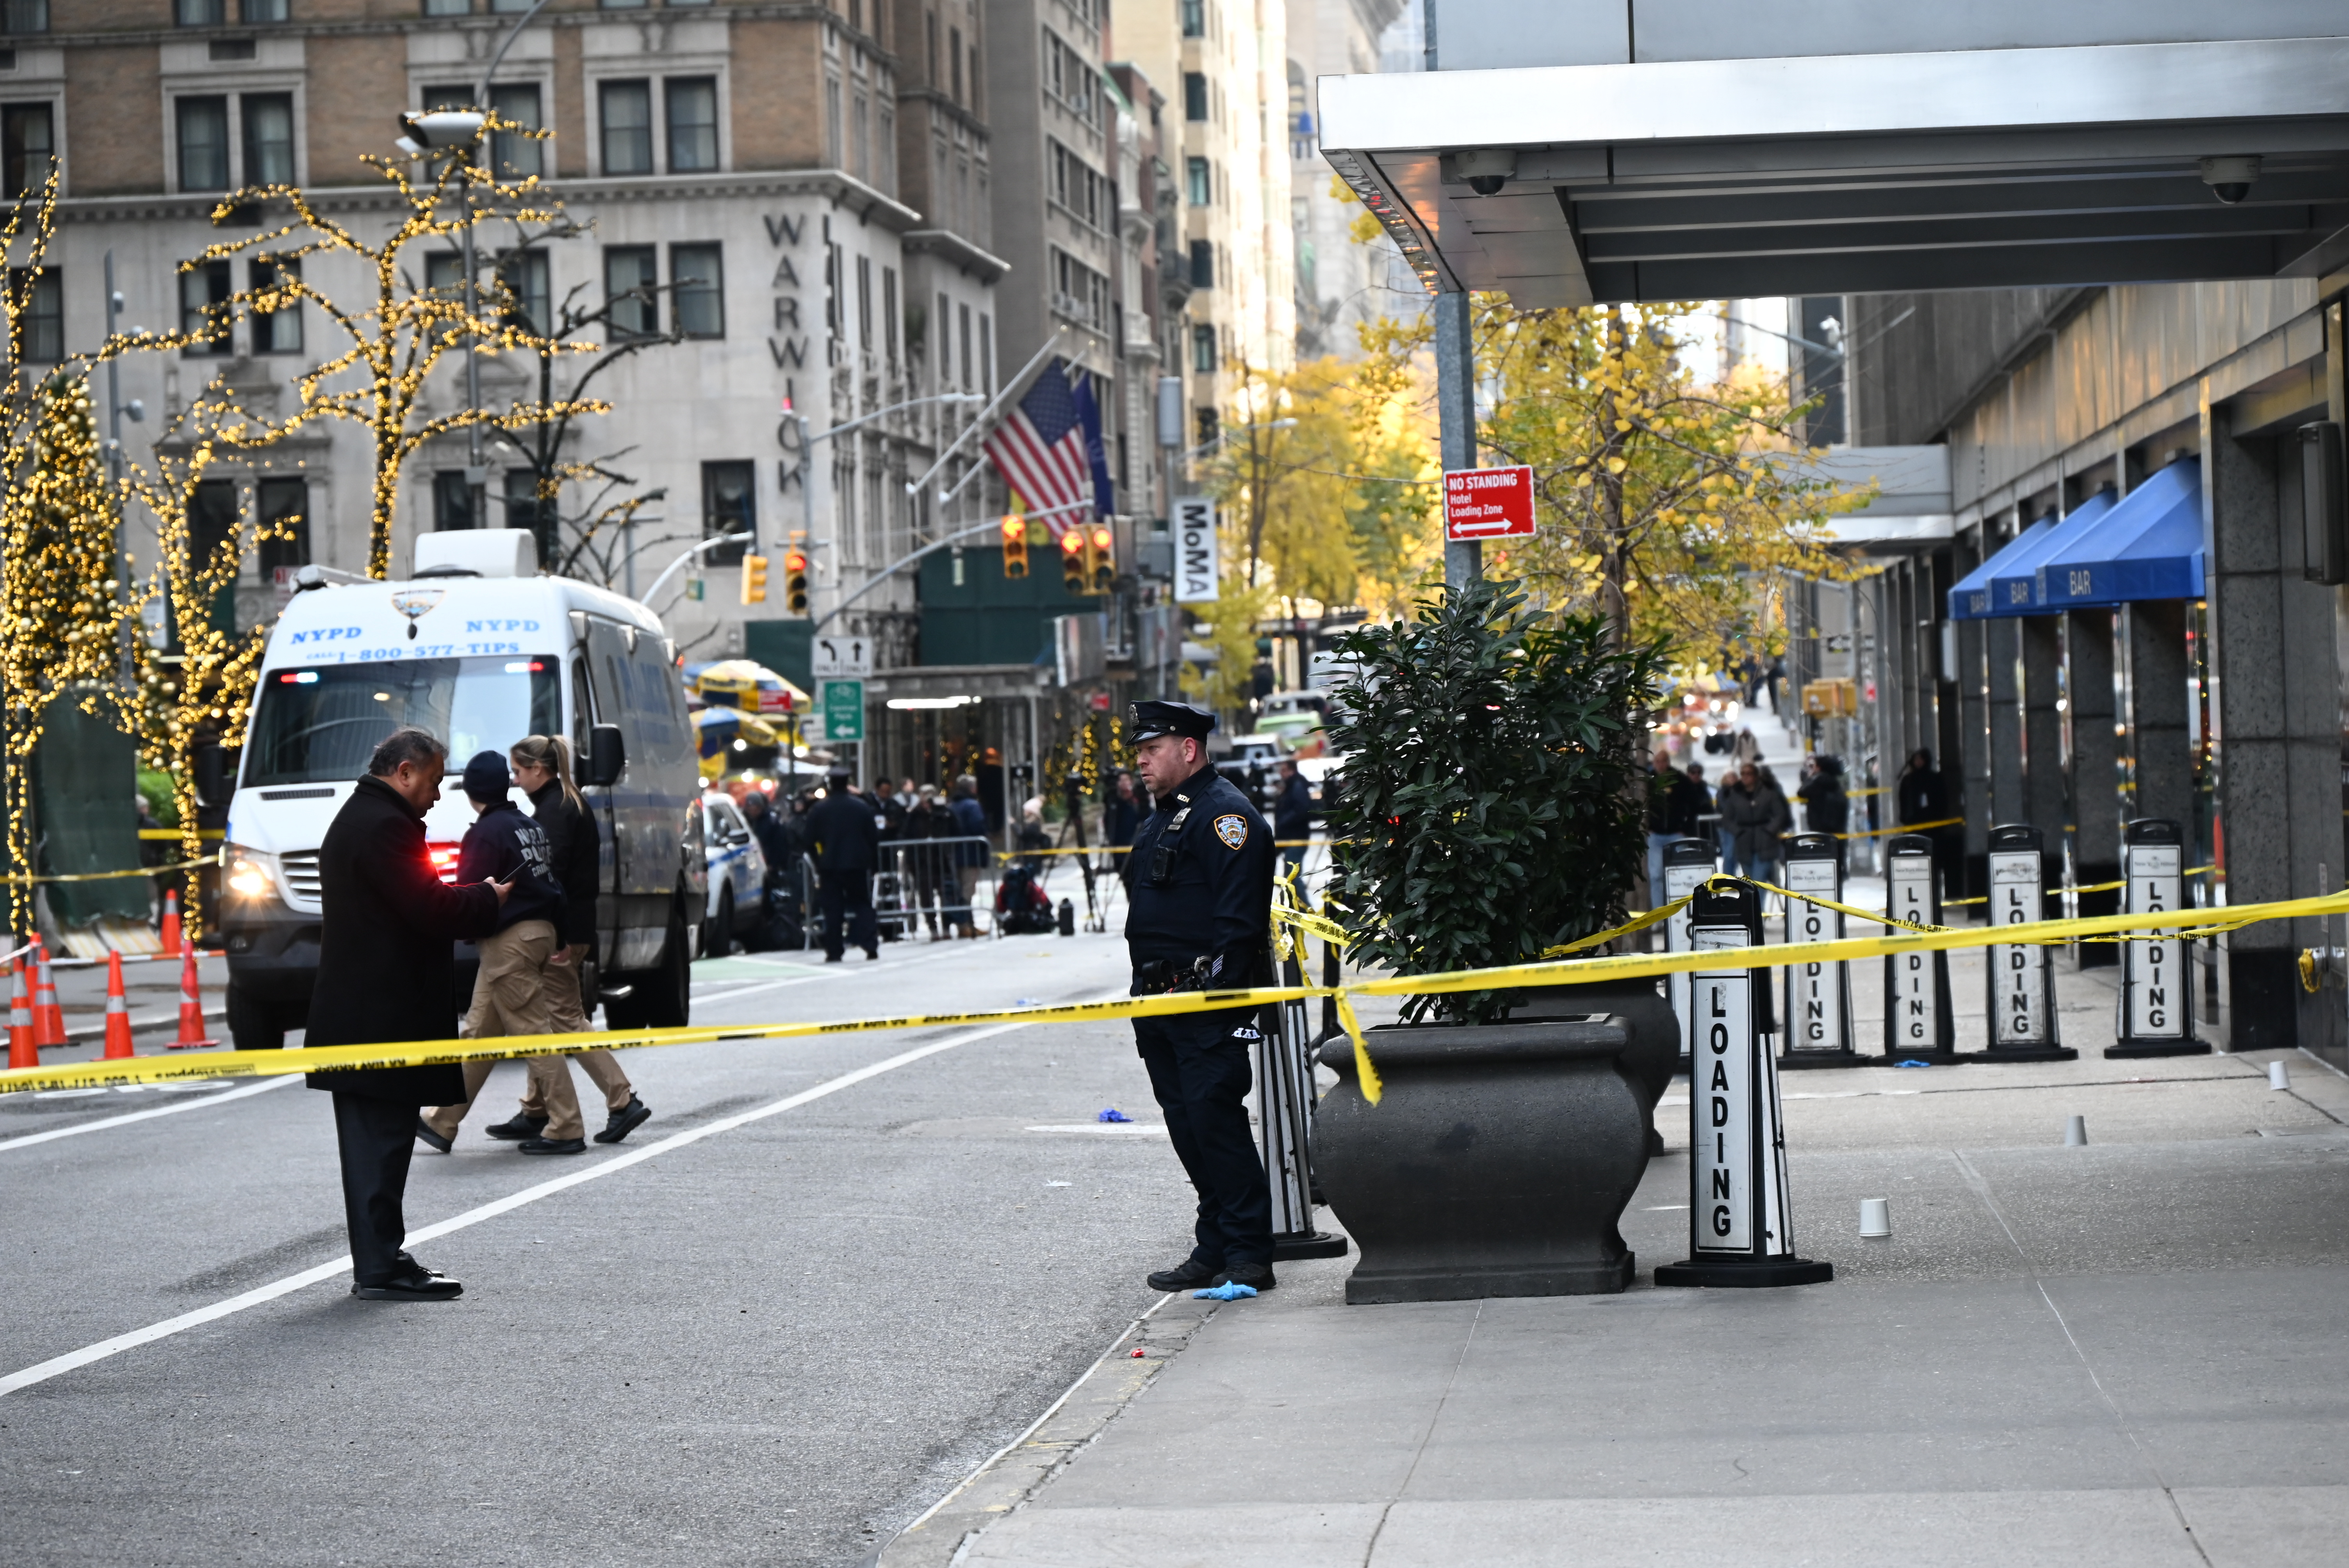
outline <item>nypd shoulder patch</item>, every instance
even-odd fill
[[[1213,826],[1216,836],[1229,848],[1236,851],[1242,847],[1247,840],[1248,827],[1246,818],[1234,814],[1216,818]]]

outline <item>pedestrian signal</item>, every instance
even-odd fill
[[[808,610],[809,596],[807,555],[802,550],[792,549],[786,552],[783,558],[786,607],[791,614],[805,614]]]
[[[1092,530],[1090,555],[1091,593],[1106,595],[1112,591],[1117,572],[1112,530],[1106,526],[1097,526]]]
[[[1071,594],[1085,594],[1088,591],[1088,554],[1087,531],[1081,527],[1071,527],[1060,539],[1064,587]]]
[[[745,605],[762,603],[766,598],[767,559],[761,555],[745,554],[741,559],[740,603]]]
[[[1003,575],[1008,579],[1024,579],[1029,573],[1027,526],[1025,519],[1016,515],[1007,515],[1001,521]]]

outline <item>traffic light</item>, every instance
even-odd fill
[[[1024,579],[1029,573],[1027,523],[1024,518],[1015,514],[1005,516],[1001,521],[1003,573],[1006,579]]]
[[[1112,531],[1107,525],[1094,527],[1092,531],[1091,566],[1092,593],[1098,594],[1107,594],[1112,592],[1117,573]]]
[[[740,602],[744,606],[765,603],[768,562],[764,556],[745,553],[741,560]]]
[[[789,613],[795,615],[806,614],[809,603],[808,560],[804,552],[795,547],[786,550],[783,558],[785,583],[786,606]]]
[[[1060,542],[1064,587],[1071,594],[1088,593],[1087,531],[1081,526],[1072,526],[1061,534]]]

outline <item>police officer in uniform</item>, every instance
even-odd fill
[[[1208,763],[1204,742],[1217,722],[1210,713],[1177,702],[1148,701],[1130,705],[1127,730],[1155,810],[1137,828],[1132,849],[1132,897],[1126,934],[1134,974],[1132,995],[1237,989],[1271,982],[1269,914],[1275,851],[1267,823],[1248,798]],[[1133,1020],[1138,1046],[1174,1146],[1199,1198],[1195,1248],[1187,1260],[1147,1276],[1151,1289],[1171,1292],[1235,1282],[1264,1291],[1274,1287],[1269,1189],[1243,1101],[1249,1089],[1258,1010],[1242,1007]]]

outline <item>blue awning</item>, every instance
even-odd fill
[[[1995,614],[2021,613],[1993,607],[1992,585],[1996,576],[2007,573],[2011,564],[2037,558],[2040,542],[2058,526],[2054,519],[2043,519],[2023,531],[1951,588],[1948,594],[1949,617],[1953,620],[1984,619]]]
[[[2041,570],[2045,562],[2083,539],[2114,507],[2116,500],[2111,490],[2101,490],[2064,515],[2054,528],[2042,536],[2027,558],[2002,564],[1990,583],[1991,614],[2014,616],[2054,613],[2043,599]]]
[[[2164,468],[2111,508],[2097,525],[2044,558],[2039,568],[2039,600],[2044,613],[2150,600],[2199,599],[2205,593],[2199,459],[2188,456]]]

